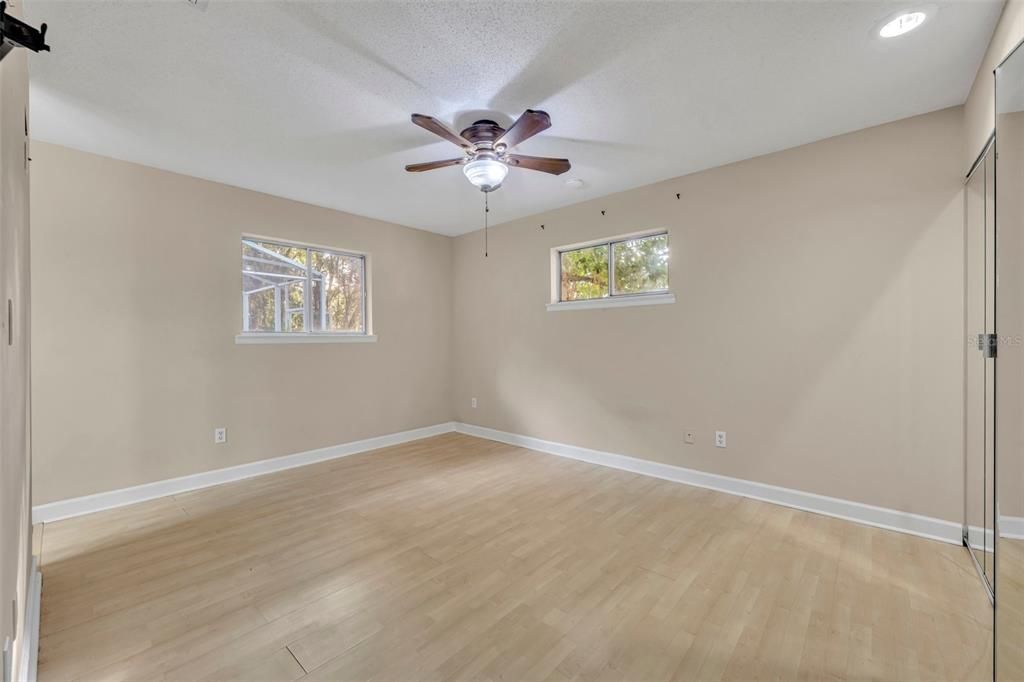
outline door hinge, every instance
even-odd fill
[[[982,353],[984,358],[997,358],[998,338],[996,334],[986,334],[978,334],[978,348]]]

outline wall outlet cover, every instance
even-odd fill
[[[687,444],[695,444],[695,433],[692,431],[686,431],[684,434],[684,442]]]
[[[715,443],[716,447],[723,448],[727,447],[726,442],[726,432],[722,431],[715,431]]]
[[[226,443],[226,428],[222,427],[217,427],[219,428],[215,428],[214,441],[217,444]]]

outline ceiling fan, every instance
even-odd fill
[[[511,166],[558,175],[566,172],[572,167],[567,159],[528,156],[511,153],[507,151],[551,126],[550,116],[544,111],[526,110],[507,131],[491,119],[478,120],[458,134],[433,117],[420,114],[412,114],[411,119],[413,123],[462,148],[465,156],[446,160],[407,165],[405,169],[410,172],[419,172],[451,166],[461,165],[468,180],[485,193],[499,189]]]

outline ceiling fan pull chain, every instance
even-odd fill
[[[485,200],[485,258],[488,257],[488,239],[489,217],[489,197],[487,192],[484,192]]]

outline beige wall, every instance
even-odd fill
[[[258,460],[444,422],[450,418],[451,246],[449,238],[51,145],[33,143],[32,243],[34,276],[33,351],[35,504],[44,503]],[[233,341],[240,328],[240,235],[245,232],[367,252],[372,258],[373,320],[378,343],[238,346]],[[227,426],[228,443],[213,444],[213,428]]]
[[[456,419],[490,427],[958,521],[962,514],[961,421],[963,108],[953,108],[553,211],[492,229],[490,258],[482,258],[480,233],[452,239],[49,145],[35,143],[33,202],[36,504],[174,477]],[[376,344],[238,346],[238,239],[244,231],[372,253]],[[659,227],[670,230],[673,253],[672,287],[679,301],[669,306],[548,313],[550,249],[554,246]],[[712,447],[715,429],[729,432],[729,448]],[[229,428],[226,446],[211,442],[216,425]],[[697,445],[683,446],[686,429],[697,431]]]
[[[26,157],[26,127],[28,100],[27,50],[18,48],[9,53],[0,64],[0,321],[0,434],[0,647],[8,636],[13,638],[13,679],[19,678],[20,652],[24,643],[28,577],[31,558],[30,491],[29,394],[29,181]],[[9,329],[7,310],[8,300],[13,314],[13,324]],[[10,9],[14,15],[20,15],[20,3]]]
[[[968,169],[983,149],[994,128],[994,87],[993,70],[1009,53],[1015,47],[1024,40],[1024,0],[1007,0],[1004,9],[965,105],[966,130],[964,152],[964,173]]]
[[[962,108],[957,107],[676,179],[502,225],[490,233],[490,258],[483,259],[479,232],[455,239],[454,405],[458,420],[508,431],[953,520],[962,518]],[[672,253],[671,286],[678,299],[675,305],[547,313],[551,247],[658,227],[669,229]],[[728,431],[728,449],[713,447],[714,430]],[[683,445],[686,429],[697,431],[697,445]]]

